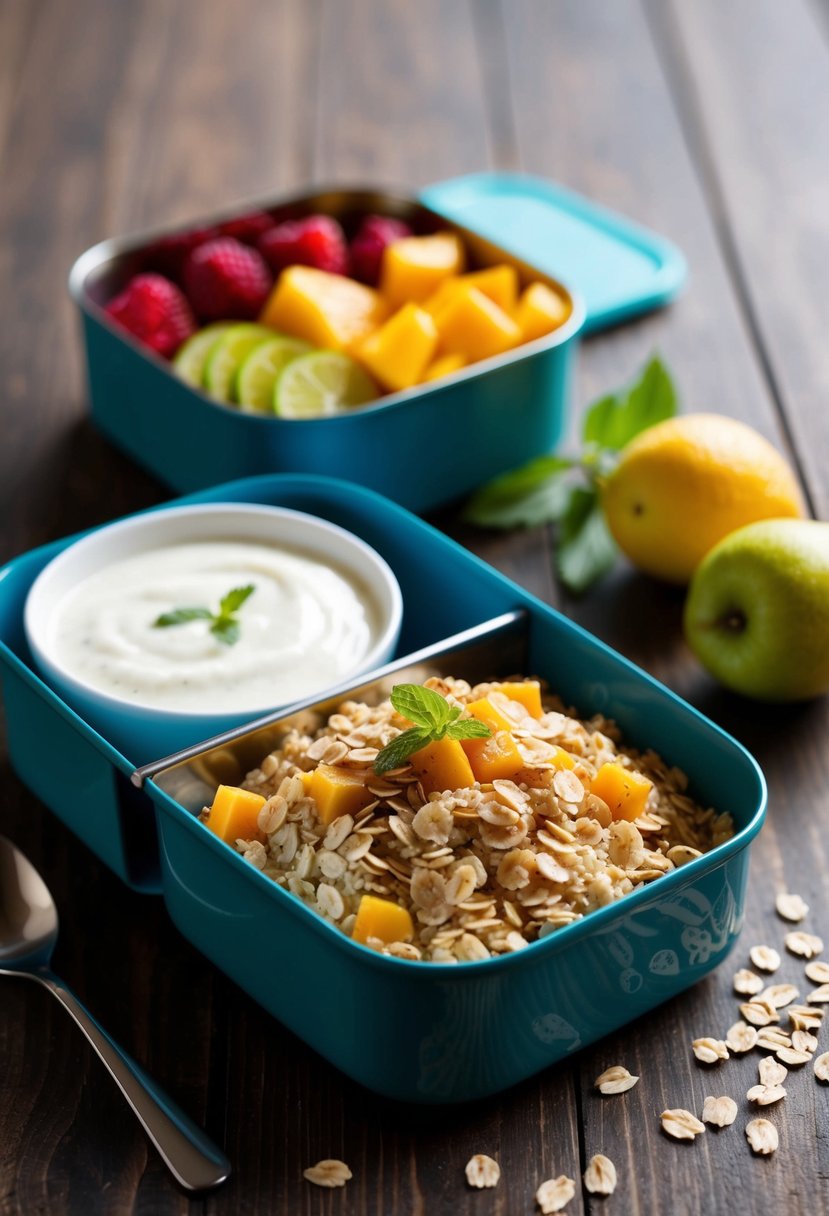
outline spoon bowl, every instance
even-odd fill
[[[217,1186],[229,1176],[230,1164],[225,1156],[103,1029],[61,979],[48,968],[58,935],[58,913],[50,892],[32,863],[6,838],[0,834],[0,975],[31,979],[49,990],[66,1008],[112,1076],[174,1177],[186,1191],[202,1191]]]

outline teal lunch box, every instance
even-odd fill
[[[307,472],[346,478],[385,494],[410,509],[423,512],[461,496],[491,478],[555,447],[563,433],[574,345],[581,328],[593,331],[669,301],[682,285],[686,269],[680,253],[667,241],[544,180],[515,174],[484,174],[429,186],[417,200],[404,194],[362,189],[331,189],[249,204],[187,226],[201,228],[236,217],[254,208],[268,210],[276,222],[320,211],[338,217],[349,235],[364,214],[378,212],[407,219],[417,232],[452,227],[463,237],[472,269],[506,261],[517,267],[521,282],[546,281],[571,298],[573,309],[566,323],[550,335],[436,381],[384,396],[374,404],[330,417],[299,421],[246,413],[213,400],[176,377],[169,364],[111,322],[101,308],[136,272],[157,267],[158,243],[169,231],[106,241],[84,252],[70,272],[70,289],[82,315],[93,420],[110,439],[172,488],[184,493],[238,477],[271,472]]]
[[[344,936],[254,869],[195,818],[219,781],[237,780],[272,748],[287,716],[316,714],[315,705],[297,706],[132,773],[135,767],[68,709],[32,671],[22,631],[22,603],[35,574],[66,540],[17,558],[0,571],[0,661],[12,762],[24,782],[121,877],[140,889],[161,891],[173,920],[185,936],[284,1024],[350,1076],[379,1093],[408,1101],[457,1103],[501,1090],[629,1021],[696,982],[727,956],[742,926],[749,844],[762,825],[766,796],[763,774],[751,756],[723,731],[631,663],[422,521],[367,489],[321,477],[269,476],[222,485],[183,501],[266,502],[316,514],[353,531],[388,560],[404,592],[404,619],[395,669],[438,670],[480,678],[520,670],[541,676],[584,716],[600,712],[616,719],[630,744],[654,748],[688,774],[693,796],[733,815],[736,836],[704,856],[513,955],[458,965],[412,963],[377,955]],[[394,673],[360,676],[367,695],[381,695]]]

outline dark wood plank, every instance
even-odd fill
[[[779,6],[764,0],[718,5],[707,0],[697,5],[652,5],[654,23],[666,46],[666,63],[687,114],[687,131],[703,173],[722,240],[745,303],[746,314],[785,422],[792,434],[814,495],[814,506],[819,518],[828,515],[829,499],[825,470],[829,452],[829,422],[826,409],[829,369],[825,353],[826,300],[825,285],[829,271],[826,170],[829,159],[829,86],[826,12],[805,0]]]

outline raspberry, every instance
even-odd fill
[[[346,274],[348,267],[348,253],[343,230],[337,221],[326,215],[313,215],[304,219],[282,222],[259,239],[258,248],[272,269],[277,272],[288,266],[298,264],[305,265],[336,274]]]
[[[256,246],[260,237],[274,227],[274,221],[272,216],[262,210],[249,213],[220,223],[218,231],[221,235],[230,236],[245,244]]]
[[[172,357],[183,342],[197,330],[196,322],[187,300],[176,285],[159,274],[147,273],[134,276],[122,291],[106,305],[105,311],[116,322],[158,353],[167,358]]]
[[[259,253],[232,237],[220,236],[196,248],[190,255],[184,267],[184,283],[191,305],[198,316],[204,320],[233,319],[253,319],[259,314],[270,291],[273,279],[267,266]]]
[[[368,215],[364,219],[350,247],[352,277],[375,287],[379,280],[383,253],[387,245],[395,241],[412,235],[412,229],[404,222],[395,218],[376,215]]]
[[[218,235],[217,228],[209,227],[176,232],[160,238],[148,250],[151,260],[152,268],[174,280],[180,282],[185,261],[193,249]]]

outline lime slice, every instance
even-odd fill
[[[204,370],[204,387],[210,395],[219,400],[228,403],[234,400],[233,392],[237,373],[242,364],[255,347],[274,336],[274,330],[252,323],[236,323],[231,326],[210,351]]]
[[[346,354],[330,350],[319,350],[292,360],[277,378],[274,394],[274,410],[279,417],[295,419],[307,419],[333,415],[346,409],[378,399],[378,389],[362,367]]]
[[[309,343],[302,340],[280,335],[262,343],[254,348],[240,368],[236,378],[235,397],[242,411],[273,413],[274,387],[279,375],[290,361],[309,352],[313,349]]]
[[[198,331],[185,341],[171,361],[177,375],[186,382],[198,388],[202,387],[205,367],[212,348],[234,323],[232,322],[217,322]]]

